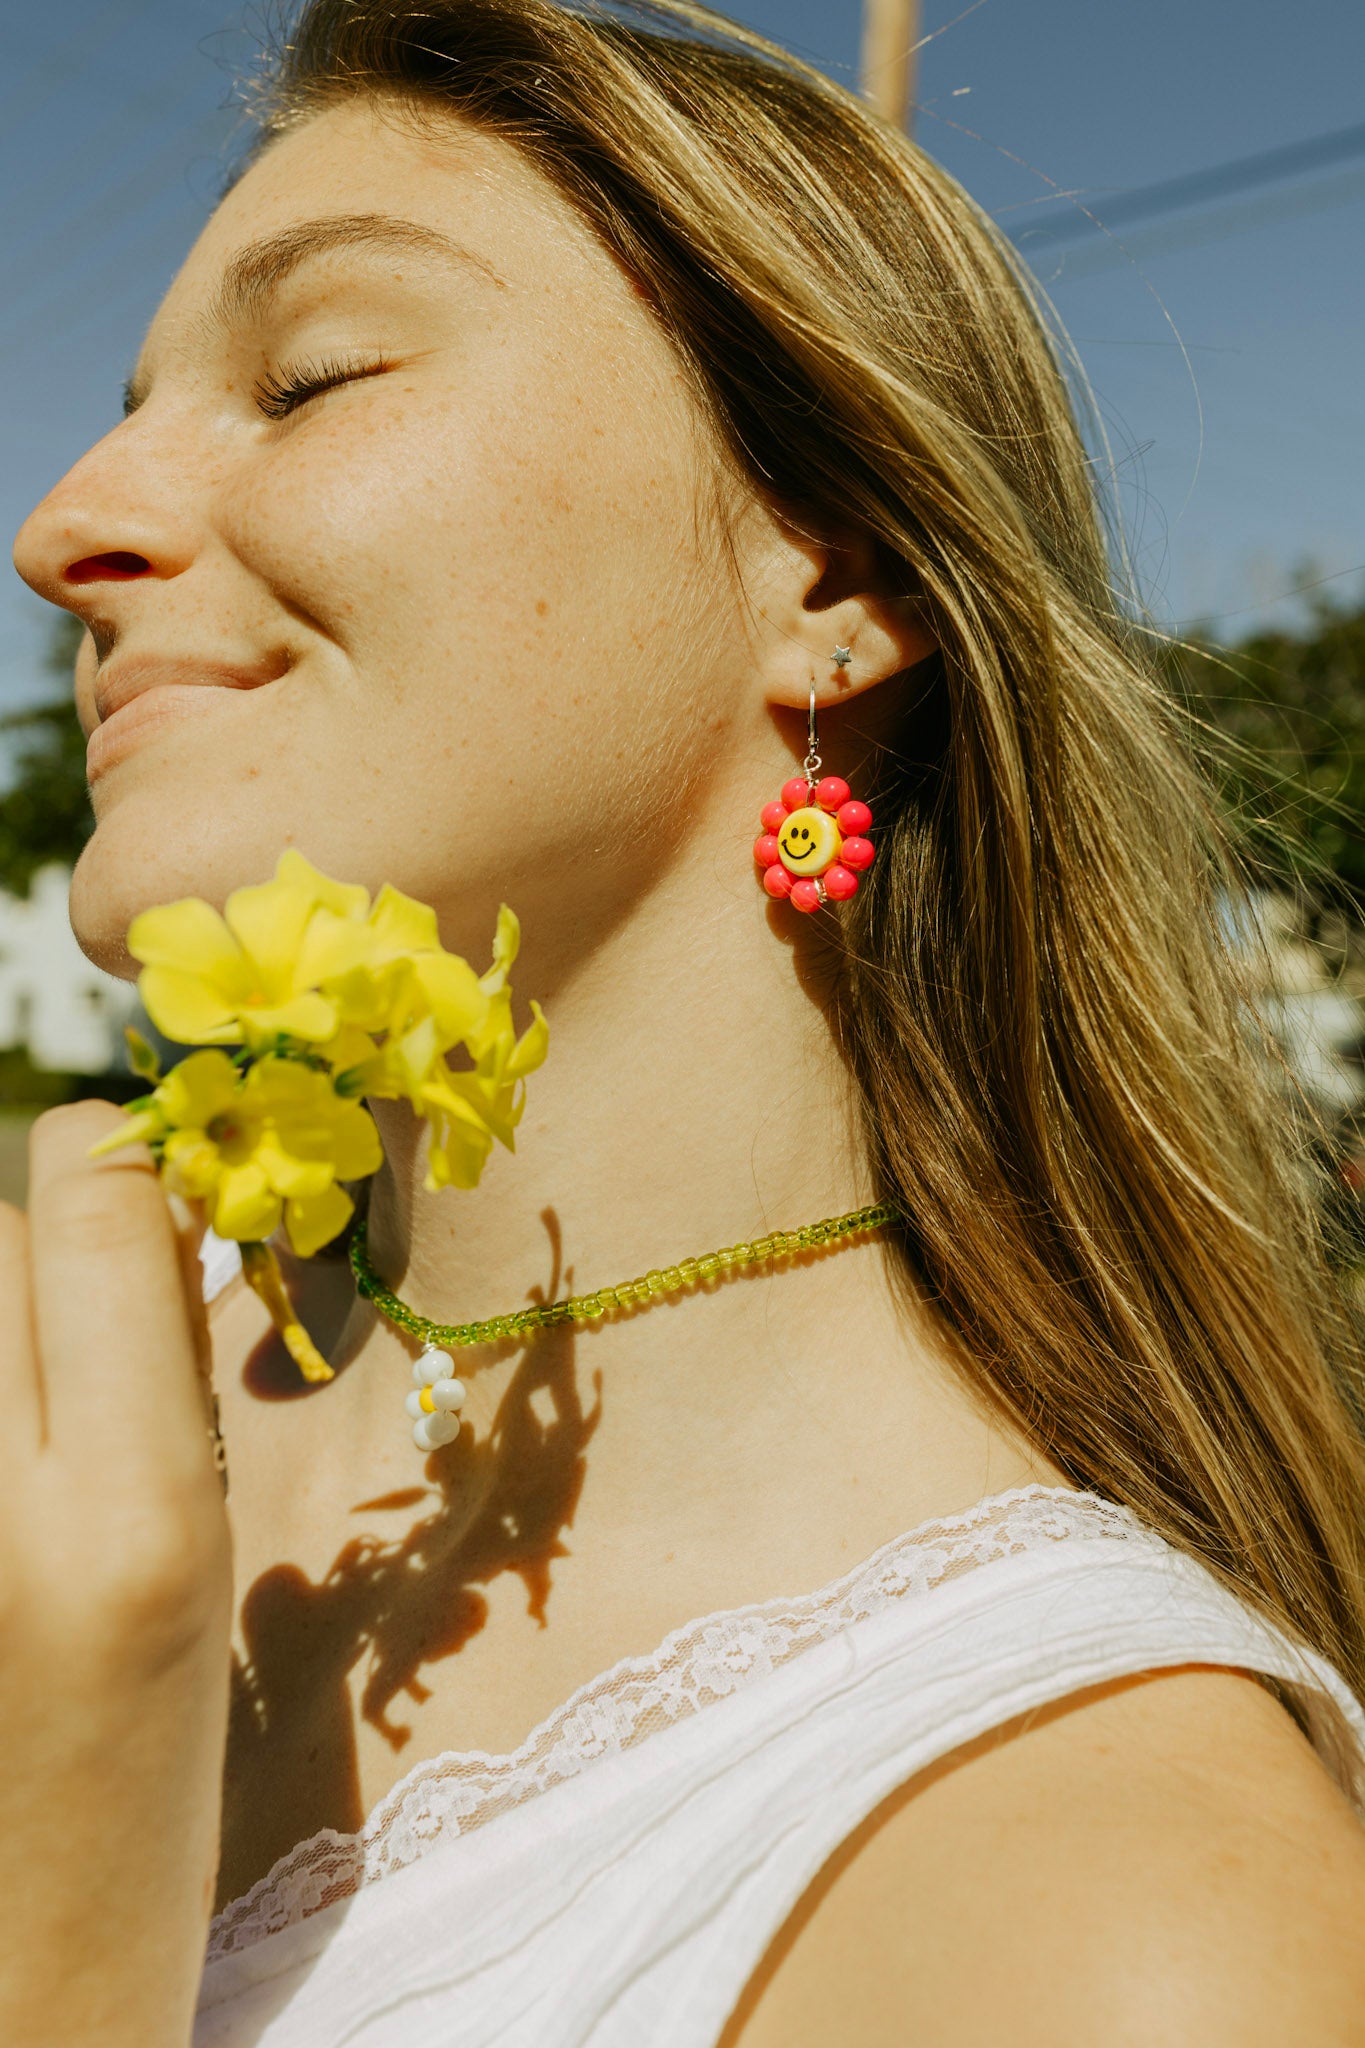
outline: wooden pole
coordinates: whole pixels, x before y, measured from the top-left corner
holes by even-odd
[[[862,64],[863,92],[882,116],[897,126],[908,126],[915,83],[916,57],[915,47],[919,32],[919,0],[865,0]]]

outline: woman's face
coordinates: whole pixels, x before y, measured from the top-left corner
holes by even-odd
[[[76,679],[98,827],[73,880],[72,919],[88,951],[118,970],[129,918],[147,904],[266,878],[289,843],[327,871],[377,887],[386,878],[439,906],[448,944],[480,954],[500,896],[563,933],[611,924],[678,848],[744,667],[742,606],[711,516],[714,457],[679,362],[632,284],[572,211],[510,146],[453,121],[426,135],[361,100],[327,110],[275,143],[222,202],[153,322],[133,383],[133,412],[63,479],[23,528],[16,556],[27,580],[88,625]]]

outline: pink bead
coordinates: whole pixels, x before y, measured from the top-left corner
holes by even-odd
[[[791,888],[789,900],[796,909],[805,912],[813,912],[819,907],[821,898],[814,878],[806,877],[795,881]]]
[[[810,786],[804,778],[794,778],[785,783],[781,791],[781,801],[787,812],[801,808],[808,803]]]
[[[843,837],[860,837],[866,834],[872,824],[872,815],[868,806],[856,799],[843,804],[838,810],[836,821]]]
[[[765,870],[780,860],[780,850],[777,837],[771,833],[767,833],[757,838],[753,850],[755,859]]]
[[[822,778],[816,785],[814,792],[814,802],[828,812],[835,812],[849,800],[851,793],[848,784],[839,777],[830,776]]]
[[[858,886],[858,876],[839,861],[826,870],[822,878],[827,896],[834,901],[846,900],[854,895]]]
[[[761,822],[766,832],[776,834],[785,822],[788,812],[787,808],[781,801],[774,801],[765,806],[761,813]]]
[[[875,849],[872,842],[862,837],[856,836],[844,840],[841,849],[839,859],[846,868],[861,871],[870,867],[874,859]]]
[[[784,899],[791,895],[794,884],[794,879],[788,870],[779,861],[765,868],[761,877],[763,887],[770,896],[777,899]]]

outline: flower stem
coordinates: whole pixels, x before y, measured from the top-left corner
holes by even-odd
[[[335,1375],[300,1322],[289,1299],[275,1253],[267,1242],[242,1242],[240,1248],[244,1277],[264,1304],[290,1355],[298,1366],[305,1380],[313,1383],[329,1380]]]

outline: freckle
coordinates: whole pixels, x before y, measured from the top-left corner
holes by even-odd
[[[547,599],[542,598],[536,601],[535,610],[538,616],[545,616],[549,608]]]

